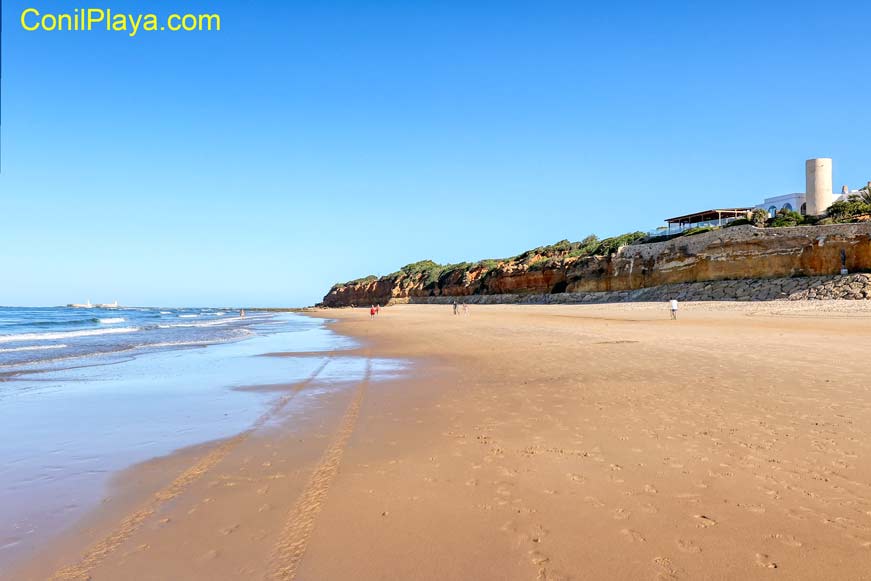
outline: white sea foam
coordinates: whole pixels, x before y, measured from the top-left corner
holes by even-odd
[[[169,311],[160,311],[160,314],[171,314],[171,312]]]
[[[126,319],[122,317],[118,317],[114,318],[102,318],[98,319],[99,323],[104,324],[114,324],[121,323],[126,321]]]
[[[227,314],[223,311],[219,311],[214,313],[215,316],[221,316],[225,314]]]
[[[79,337],[95,336],[112,334],[132,333],[141,330],[137,327],[114,327],[102,329],[63,332],[43,333],[33,333],[13,335],[0,335],[0,343],[35,341],[55,340]]]
[[[198,314],[182,314],[177,316],[179,316],[179,318],[195,318],[199,316]]]
[[[165,342],[143,345],[140,347],[147,348],[179,347],[184,346],[205,346],[223,342],[225,341],[211,340],[202,340],[198,341],[189,341]]]
[[[234,317],[232,318],[226,318],[219,320],[214,320],[205,322],[185,323],[168,324],[158,325],[158,328],[166,329],[171,328],[181,328],[202,327],[223,326],[235,321],[244,320],[240,317]]]
[[[56,349],[66,348],[68,346],[63,344],[56,345],[30,346],[12,348],[0,349],[0,353],[22,352],[27,351],[36,351]]]

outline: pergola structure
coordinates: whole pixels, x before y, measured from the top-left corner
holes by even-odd
[[[715,209],[698,212],[682,216],[671,218],[665,220],[668,224],[668,231],[670,235],[673,225],[677,225],[678,231],[694,227],[703,226],[723,226],[724,220],[727,222],[734,219],[747,217],[754,208],[731,208],[727,209]]]

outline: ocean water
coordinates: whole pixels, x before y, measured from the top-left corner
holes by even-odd
[[[318,380],[291,401],[290,415],[312,413],[319,394],[332,389],[347,389],[348,382],[361,379],[369,368],[371,380],[394,377],[404,369],[403,361],[375,360],[335,353],[355,346],[352,340],[329,331],[321,321],[297,315],[250,312],[242,319],[237,311],[214,309],[148,309],[0,308],[0,574],[16,561],[38,552],[42,544],[80,519],[106,495],[113,475],[134,464],[189,446],[235,435],[249,428],[280,393],[239,388],[293,383],[307,379],[319,369]],[[274,352],[301,352],[300,357],[262,357]]]
[[[120,308],[116,309],[48,308],[16,308],[0,307],[0,373],[25,369],[42,369],[48,366],[62,367],[72,360],[100,356],[106,358],[150,350],[169,349],[187,346],[198,346],[236,341],[279,323],[274,315],[267,313],[250,313],[241,318],[239,310],[175,308]]]

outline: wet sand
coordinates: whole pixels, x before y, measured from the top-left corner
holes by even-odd
[[[555,306],[473,306],[471,316],[451,316],[449,306],[404,306],[388,308],[373,322],[364,310],[323,311],[314,315],[338,319],[335,330],[361,339],[363,347],[341,356],[407,358],[417,362],[411,375],[393,380],[324,384],[318,370],[300,384],[267,387],[277,401],[255,428],[233,438],[137,466],[123,475],[105,507],[9,578],[26,579],[542,579],[864,579],[871,568],[871,383],[867,379],[871,308],[866,303],[686,304],[674,323],[663,305]],[[290,404],[302,396],[310,404],[299,409]]]

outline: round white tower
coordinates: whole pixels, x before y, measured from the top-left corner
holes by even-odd
[[[814,158],[806,161],[806,214],[812,216],[817,216],[825,213],[834,200],[832,174],[832,158]]]

